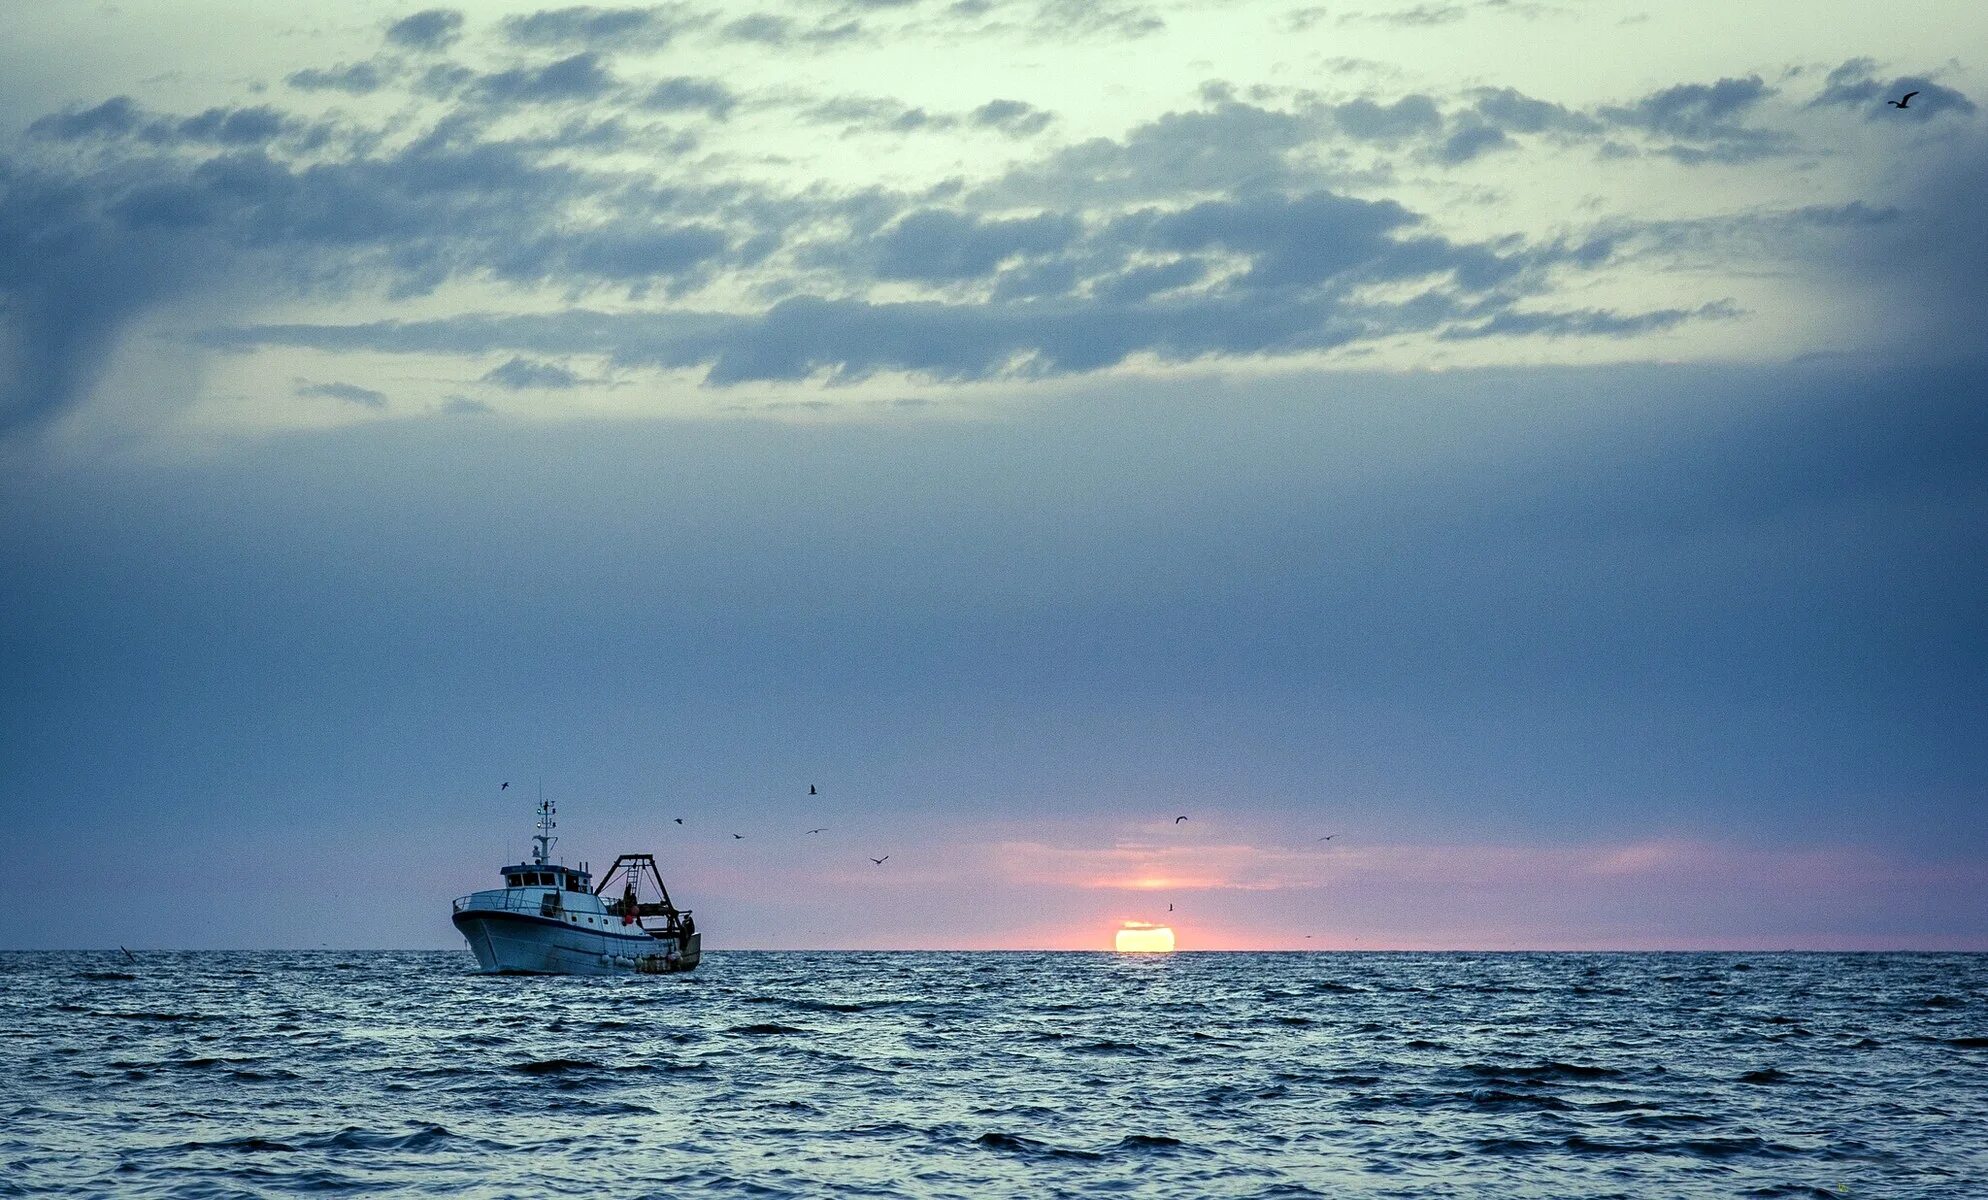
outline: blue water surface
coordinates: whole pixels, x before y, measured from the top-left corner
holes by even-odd
[[[484,978],[463,953],[111,953],[0,953],[0,1195],[283,1196],[302,1194],[535,1196],[1988,1197],[1988,956],[1888,954],[1179,954],[713,952],[687,977]]]

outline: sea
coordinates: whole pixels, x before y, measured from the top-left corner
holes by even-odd
[[[258,1197],[296,1195],[590,1197],[1988,1197],[1988,956],[1939,954],[708,952],[694,974],[600,978],[480,976],[467,952],[0,953],[0,1196]]]

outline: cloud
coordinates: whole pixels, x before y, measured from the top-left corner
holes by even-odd
[[[446,78],[451,88],[458,83],[467,83],[466,93],[480,99],[503,103],[534,104],[600,100],[616,89],[617,82],[599,52],[584,51],[541,66],[512,68],[494,73]]]
[[[588,6],[574,6],[506,17],[500,25],[506,38],[516,44],[546,47],[586,46],[608,48],[634,46],[652,49],[662,47],[695,21],[683,6],[659,6],[607,8]]]
[[[385,74],[379,64],[371,61],[361,61],[328,69],[306,68],[286,76],[285,82],[295,89],[306,91],[339,91],[353,95],[366,95],[380,90],[386,83]]]
[[[372,409],[385,409],[389,400],[384,392],[349,383],[341,382],[314,383],[298,380],[295,385],[295,395],[306,398],[327,398]]]
[[[1353,12],[1342,14],[1338,19],[1339,24],[1371,23],[1408,27],[1432,27],[1458,22],[1468,15],[1468,8],[1460,3],[1438,4],[1421,3],[1404,9],[1381,12]]]
[[[49,141],[132,138],[158,148],[193,143],[227,146],[247,146],[268,142],[285,135],[302,136],[312,133],[311,125],[289,118],[269,105],[242,107],[214,107],[184,118],[147,113],[128,97],[119,96],[85,109],[44,116],[28,124],[29,137]]]
[[[1248,843],[1182,844],[1122,836],[1106,847],[1025,841],[1003,841],[985,848],[986,874],[1020,887],[1149,892],[1279,891],[1337,886],[1434,888],[1453,893],[1545,887],[1722,886],[1741,874],[1797,891],[1895,886],[1982,878],[1980,869],[1929,867],[1894,856],[1847,847],[1752,847],[1672,837],[1571,845],[1332,844],[1298,846]]]
[[[491,405],[483,401],[460,395],[450,395],[443,400],[438,410],[445,415],[458,416],[471,416],[488,415],[495,411]]]
[[[1548,312],[1507,309],[1479,323],[1448,325],[1438,336],[1444,340],[1468,340],[1492,337],[1625,337],[1671,329],[1690,320],[1734,319],[1742,315],[1730,301],[1713,301],[1693,309],[1672,308],[1631,314],[1594,310]]]
[[[1615,126],[1673,139],[1659,151],[1688,165],[1710,162],[1735,163],[1751,161],[1785,152],[1791,140],[1786,134],[1741,124],[1742,120],[1775,92],[1757,76],[1723,78],[1711,84],[1680,84],[1649,93],[1631,105],[1600,107],[1597,115]]]
[[[648,92],[641,103],[644,108],[663,112],[702,111],[720,119],[727,117],[738,101],[737,96],[723,84],[714,80],[685,77],[673,77],[657,82]]]
[[[977,218],[969,214],[935,209],[910,212],[884,230],[875,240],[873,269],[878,278],[932,282],[948,282],[987,275],[1002,263],[1013,258],[1052,253],[1067,246],[1078,233],[1077,223],[1068,217],[1047,215],[1006,220]]]
[[[514,390],[539,389],[568,389],[578,385],[581,378],[569,369],[554,363],[533,361],[520,357],[514,357],[483,374],[481,381]]]
[[[1810,102],[1810,107],[1854,107],[1863,109],[1867,120],[1896,120],[1908,117],[1915,120],[1930,120],[1947,113],[1971,117],[1978,108],[1965,94],[1935,82],[1925,75],[1899,76],[1882,83],[1875,77],[1876,63],[1868,58],[1855,58],[1844,62],[1829,73],[1823,89]],[[1913,91],[1918,92],[1907,109],[1901,111],[1888,106],[1886,100],[1896,100]]]
[[[89,108],[40,117],[29,124],[28,131],[31,136],[67,141],[100,136],[123,136],[134,132],[140,126],[142,114],[136,103],[129,96],[116,96]]]
[[[1026,27],[1036,38],[1059,39],[1074,37],[1107,37],[1134,39],[1155,34],[1165,28],[1165,21],[1148,6],[1116,0],[1042,0]]]
[[[987,102],[968,113],[968,121],[975,126],[995,129],[1014,137],[1026,137],[1042,131],[1054,119],[1052,114],[1021,101],[998,99]]]
[[[1387,106],[1363,99],[1327,106],[1322,110],[1339,131],[1357,139],[1384,142],[1394,142],[1435,132],[1442,125],[1442,116],[1434,100],[1425,95],[1409,95]]]
[[[396,21],[387,28],[386,40],[393,45],[420,51],[437,51],[445,49],[459,39],[464,22],[463,14],[454,10],[438,8],[423,10]]]

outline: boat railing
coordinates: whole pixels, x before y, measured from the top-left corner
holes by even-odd
[[[493,889],[455,898],[452,911],[461,912],[473,906],[480,911],[500,911],[538,913],[546,906],[546,897],[556,895],[562,899],[554,911],[578,912],[582,915],[602,915],[602,912],[585,909],[564,909],[564,893],[519,891],[515,889]]]

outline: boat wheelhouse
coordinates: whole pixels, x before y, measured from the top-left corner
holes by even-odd
[[[662,973],[694,969],[701,956],[701,940],[691,913],[673,906],[652,854],[622,855],[594,887],[585,863],[573,868],[551,860],[557,807],[549,800],[540,801],[532,861],[499,868],[505,886],[456,898],[452,918],[483,970],[494,973],[555,974]]]

